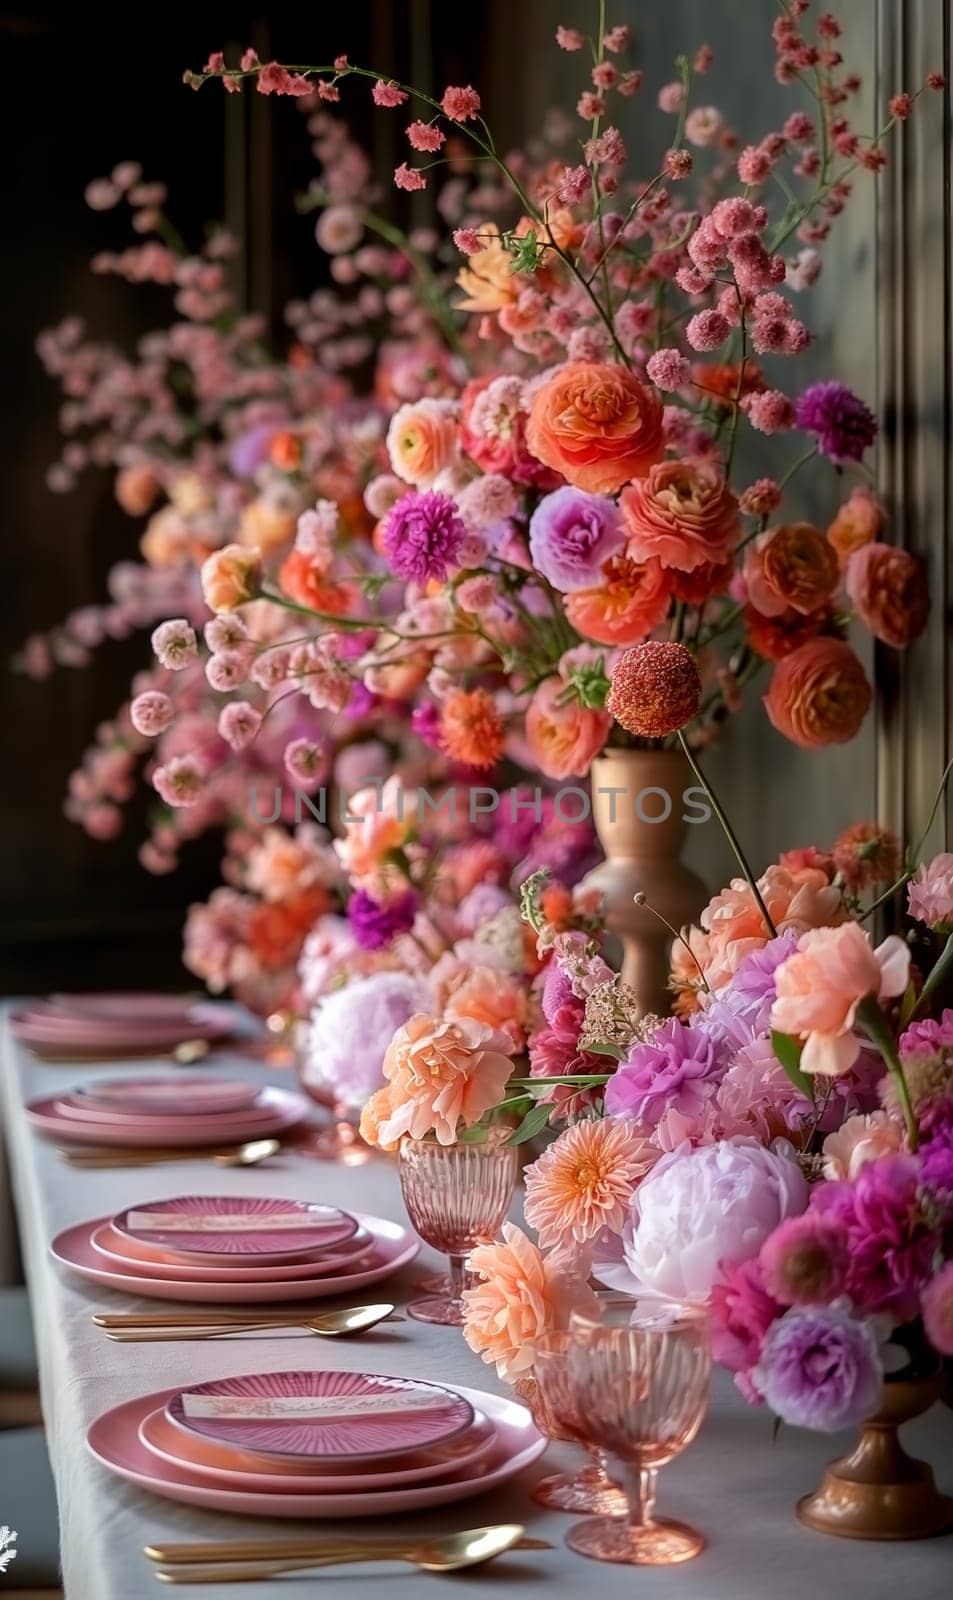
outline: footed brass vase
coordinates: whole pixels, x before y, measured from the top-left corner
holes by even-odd
[[[897,1540],[929,1538],[953,1530],[953,1500],[938,1492],[930,1465],[907,1455],[898,1437],[899,1426],[925,1412],[941,1395],[944,1380],[939,1376],[885,1381],[880,1409],[862,1425],[860,1441],[850,1454],[829,1464],[818,1489],[798,1502],[796,1515],[803,1524],[816,1531],[854,1539]]]
[[[668,984],[672,936],[651,908],[677,930],[697,919],[708,898],[704,883],[680,859],[692,817],[704,820],[703,799],[681,751],[609,749],[594,760],[591,771],[593,821],[606,858],[586,876],[585,886],[598,889],[604,898],[608,928],[622,946],[621,977],[636,991],[642,1013],[668,1014],[672,1006]],[[634,895],[644,894],[645,904],[634,904]]]

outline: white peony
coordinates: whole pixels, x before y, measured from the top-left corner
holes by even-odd
[[[336,1103],[358,1111],[383,1082],[382,1072],[383,1058],[395,1032],[423,1005],[425,996],[420,981],[406,973],[386,970],[373,973],[327,994],[311,1012],[301,1078],[310,1089],[330,1094]]]

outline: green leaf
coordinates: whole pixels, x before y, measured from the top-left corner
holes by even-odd
[[[533,1138],[547,1125],[552,1108],[551,1104],[547,1102],[538,1102],[528,1111],[520,1124],[511,1137],[509,1143],[516,1145],[526,1142]]]
[[[771,1035],[772,1046],[775,1054],[792,1083],[809,1100],[813,1100],[813,1085],[810,1079],[801,1069],[800,1064],[802,1045],[793,1037],[777,1030],[772,1030]]]
[[[587,1040],[585,1048],[588,1053],[608,1056],[620,1062],[628,1052],[612,1041],[591,1041]]]
[[[903,996],[900,1011],[900,1027],[905,1027],[917,1002],[917,992],[912,981],[909,981]]]
[[[473,1126],[459,1130],[457,1134],[457,1142],[480,1144],[486,1141],[489,1128],[479,1123]]]

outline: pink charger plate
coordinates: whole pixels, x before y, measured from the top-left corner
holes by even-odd
[[[401,1457],[401,1464],[370,1471],[362,1467],[345,1468],[337,1464],[329,1471],[321,1463],[311,1463],[307,1469],[293,1474],[280,1464],[219,1447],[210,1440],[184,1436],[166,1416],[164,1408],[153,1412],[139,1425],[139,1438],[150,1453],[173,1466],[226,1486],[248,1490],[250,1478],[268,1493],[313,1493],[318,1486],[324,1492],[365,1490],[395,1487],[451,1475],[486,1458],[496,1441],[493,1427],[481,1412],[475,1411],[472,1427],[457,1439]]]
[[[298,1092],[268,1087],[259,1092],[261,1115],[249,1118],[245,1113],[220,1114],[190,1118],[149,1118],[148,1128],[133,1122],[91,1122],[69,1117],[57,1110],[58,1097],[48,1097],[31,1102],[26,1107],[27,1120],[41,1133],[56,1140],[86,1144],[147,1148],[158,1145],[185,1148],[215,1143],[241,1142],[260,1137],[277,1136],[296,1126],[309,1115],[309,1101]]]
[[[168,1389],[132,1400],[110,1410],[93,1424],[86,1437],[91,1454],[108,1470],[163,1497],[213,1510],[256,1516],[313,1519],[335,1519],[399,1514],[465,1499],[507,1482],[539,1458],[548,1442],[537,1429],[527,1408],[507,1398],[457,1385],[457,1392],[488,1418],[496,1437],[491,1453],[481,1461],[441,1481],[372,1491],[291,1493],[268,1492],[266,1477],[251,1481],[245,1490],[213,1485],[193,1471],[153,1456],[139,1437],[139,1426],[155,1409],[161,1409],[178,1390]]]
[[[79,1085],[62,1098],[62,1103],[72,1114],[96,1119],[174,1117],[197,1115],[215,1115],[245,1111],[253,1107],[260,1092],[260,1085],[242,1080],[217,1078],[206,1071],[199,1076],[176,1072],[159,1075],[143,1075],[94,1081]]]
[[[281,1265],[298,1258],[314,1258],[345,1244],[357,1232],[358,1224],[351,1214],[332,1206],[298,1200],[248,1196],[212,1196],[188,1195],[147,1202],[120,1212],[113,1219],[112,1228],[156,1260],[188,1264],[206,1260],[218,1265],[235,1266],[245,1257],[251,1264]],[[146,1228],[141,1223],[148,1214],[163,1215],[171,1226]],[[199,1224],[213,1224],[217,1218],[224,1224],[246,1224],[242,1228],[226,1226],[223,1231],[201,1231]],[[292,1225],[281,1229],[278,1221],[286,1217]],[[191,1231],[175,1231],[176,1220]]]
[[[375,1248],[375,1240],[361,1228],[355,1249],[346,1253],[331,1252],[314,1260],[277,1265],[214,1266],[194,1263],[191,1267],[178,1262],[159,1261],[124,1250],[123,1246],[130,1242],[114,1231],[111,1223],[93,1229],[89,1239],[93,1247],[108,1265],[176,1283],[194,1283],[198,1279],[214,1283],[235,1283],[300,1281],[305,1275],[319,1279],[329,1276],[341,1277],[361,1269]]]
[[[187,1282],[142,1275],[131,1260],[125,1268],[105,1265],[104,1257],[93,1247],[91,1234],[110,1219],[102,1218],[63,1230],[50,1244],[50,1252],[57,1261],[86,1280],[136,1296],[201,1304],[261,1304],[299,1300],[332,1298],[383,1280],[414,1259],[420,1248],[419,1240],[407,1228],[385,1219],[355,1212],[359,1222],[373,1238],[376,1247],[369,1263],[356,1263],[360,1270],[329,1276],[301,1276],[293,1279],[267,1280],[244,1278],[240,1281],[210,1281],[206,1275]]]

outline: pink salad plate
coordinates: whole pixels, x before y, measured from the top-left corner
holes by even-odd
[[[387,1488],[445,1478],[486,1458],[496,1441],[493,1426],[480,1411],[475,1411],[473,1425],[459,1437],[425,1450],[407,1453],[397,1461],[390,1460],[380,1467],[312,1462],[299,1464],[298,1472],[291,1472],[283,1464],[221,1447],[210,1440],[184,1434],[168,1418],[163,1407],[145,1417],[139,1427],[139,1438],[150,1454],[202,1478],[241,1490],[254,1486],[279,1494],[348,1491]]]
[[[375,1463],[391,1457],[397,1463],[410,1452],[445,1443],[467,1432],[475,1421],[473,1407],[455,1391],[425,1381],[353,1371],[299,1369],[228,1377],[196,1384],[177,1392],[165,1405],[165,1418],[191,1438],[197,1436],[246,1459],[251,1456],[298,1467],[311,1462]]]
[[[237,1265],[244,1258],[252,1264],[281,1265],[297,1259],[314,1258],[345,1243],[359,1231],[354,1216],[335,1207],[300,1200],[233,1196],[185,1196],[144,1203],[122,1211],[112,1219],[112,1227],[159,1261],[210,1261],[226,1266]]]
[[[178,1114],[167,1113],[159,1114],[105,1111],[76,1105],[70,1096],[56,1098],[53,1109],[56,1115],[62,1118],[65,1126],[106,1128],[111,1127],[153,1136],[169,1131],[174,1135],[198,1121],[216,1127],[225,1127],[237,1138],[241,1138],[246,1127],[257,1130],[268,1107],[264,1089],[258,1089],[250,1106],[233,1110],[191,1111],[184,1109]]]
[[[199,1279],[213,1283],[237,1283],[299,1281],[306,1273],[309,1278],[340,1277],[361,1270],[376,1248],[374,1238],[362,1227],[355,1236],[355,1246],[324,1254],[312,1261],[270,1265],[250,1264],[229,1266],[159,1261],[136,1254],[128,1247],[131,1242],[115,1231],[111,1222],[94,1229],[89,1237],[93,1248],[103,1259],[106,1265],[168,1281],[189,1284]]]
[[[38,1003],[36,1008],[46,1013],[102,1021],[157,1021],[179,1020],[182,1016],[191,1014],[198,1004],[208,1004],[199,996],[177,995],[143,992],[94,992],[79,994],[52,994],[46,1001]]]
[[[239,1112],[253,1107],[259,1093],[259,1085],[239,1080],[212,1077],[206,1072],[201,1075],[188,1075],[180,1072],[159,1076],[150,1075],[99,1080],[76,1086],[61,1102],[75,1114],[105,1119],[116,1117],[172,1117]]]
[[[201,1275],[188,1282],[144,1275],[143,1265],[130,1260],[127,1264],[110,1263],[94,1248],[91,1235],[110,1221],[106,1217],[74,1226],[61,1232],[50,1244],[51,1255],[65,1267],[92,1282],[136,1296],[200,1304],[254,1304],[332,1298],[381,1281],[412,1261],[420,1250],[419,1242],[409,1229],[388,1220],[358,1213],[358,1220],[374,1240],[374,1249],[367,1260],[356,1262],[357,1270],[320,1276],[303,1267],[299,1277],[271,1280],[245,1274],[237,1281],[209,1278],[209,1269],[196,1269]]]
[[[465,1499],[501,1485],[535,1462],[546,1448],[547,1441],[538,1431],[527,1408],[508,1398],[458,1386],[456,1392],[487,1417],[494,1431],[494,1445],[487,1456],[437,1482],[333,1494],[320,1487],[305,1493],[276,1493],[267,1474],[249,1478],[245,1490],[211,1483],[193,1470],[153,1455],[139,1436],[140,1424],[157,1409],[161,1410],[177,1390],[168,1389],[129,1401],[110,1410],[93,1424],[86,1437],[91,1454],[108,1470],[160,1496],[204,1508],[255,1516],[312,1519],[337,1519],[405,1513]]]
[[[11,1025],[15,1035],[27,1043],[54,1049],[92,1050],[100,1047],[109,1051],[170,1049],[185,1040],[198,1039],[214,1042],[225,1037],[234,1030],[234,1016],[226,1008],[207,1003],[193,1006],[178,1017],[139,1020],[132,1018],[107,1021],[93,1018],[74,1018],[37,1007],[20,1008],[11,1014]]]
[[[278,1136],[301,1123],[309,1114],[309,1101],[295,1091],[268,1087],[259,1092],[257,1104],[252,1113],[239,1112],[189,1117],[149,1118],[147,1126],[130,1118],[121,1122],[84,1121],[59,1111],[57,1097],[49,1097],[30,1102],[26,1108],[26,1118],[37,1131],[57,1141],[142,1148],[159,1145],[184,1148],[214,1143],[241,1142],[260,1137]]]

